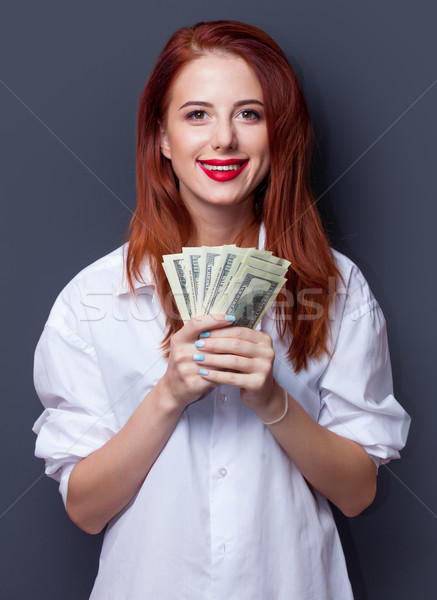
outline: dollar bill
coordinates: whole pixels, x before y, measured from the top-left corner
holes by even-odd
[[[197,315],[198,294],[199,288],[200,265],[201,253],[201,248],[197,247],[182,247],[182,253],[184,260],[185,273],[187,282],[187,286],[191,305],[191,312],[193,316]]]
[[[209,312],[222,312],[222,301],[229,293],[229,291],[237,278],[241,279],[241,274],[246,272],[247,268],[251,265],[259,269],[268,271],[280,276],[284,276],[290,264],[290,262],[278,257],[274,257],[270,251],[260,251],[249,247],[245,252],[240,254],[234,262],[230,270],[229,274],[213,304],[209,305]]]
[[[255,329],[261,319],[270,307],[282,287],[287,280],[284,276],[267,272],[252,266],[247,266],[223,297],[217,309],[218,313],[233,314],[236,318],[234,324]]]
[[[207,314],[208,310],[205,310],[205,300],[209,290],[211,289],[211,279],[217,262],[221,262],[221,254],[224,246],[217,247],[202,247],[200,266],[199,289],[199,301],[197,307],[197,315]]]
[[[163,255],[164,261],[162,264],[165,273],[169,282],[179,311],[184,323],[188,322],[193,316],[185,271],[183,254]]]
[[[244,257],[247,252],[247,248],[239,248],[234,245],[226,245],[222,247],[222,251],[217,262],[217,264],[212,273],[209,287],[206,290],[205,298],[203,304],[203,310],[202,314],[207,314],[211,312],[211,309],[215,302],[220,298],[234,262],[239,257]]]
[[[220,313],[233,314],[236,318],[235,325],[256,328],[259,322],[274,301],[281,288],[287,280],[286,273],[291,263],[287,260],[273,255],[270,251],[261,251],[254,248],[240,248],[234,245],[226,245],[217,247],[192,247],[182,248],[182,253],[163,256],[163,267],[175,297],[176,303],[184,323],[194,316],[212,313]]]

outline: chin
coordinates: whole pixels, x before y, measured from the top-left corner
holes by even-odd
[[[243,201],[236,199],[231,199],[233,200],[223,201],[218,201],[213,205],[218,206],[226,207],[230,208],[239,206],[245,201]]]

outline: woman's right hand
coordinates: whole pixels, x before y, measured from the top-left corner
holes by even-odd
[[[229,326],[224,315],[206,315],[201,317],[195,317],[174,334],[171,341],[167,371],[140,403],[123,427],[102,446],[78,462],[70,474],[66,507],[71,520],[79,527],[90,534],[99,533],[107,523],[127,505],[136,493],[171,435],[187,405],[198,399],[215,385],[198,374],[201,363],[193,359],[193,354],[203,352],[193,345],[202,332]]]
[[[183,409],[190,404],[200,399],[199,398],[215,385],[199,376],[199,368],[201,364],[193,359],[193,354],[202,352],[193,345],[202,332],[230,326],[232,322],[227,321],[225,314],[209,314],[201,316],[194,317],[172,336],[167,370],[160,382],[174,400],[177,406]]]

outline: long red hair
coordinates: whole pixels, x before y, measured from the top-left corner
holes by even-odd
[[[340,275],[318,213],[310,183],[310,164],[314,136],[308,108],[299,82],[282,50],[271,37],[256,27],[238,22],[221,20],[213,22],[201,22],[192,27],[185,27],[175,32],[162,51],[141,94],[137,122],[137,205],[125,236],[125,242],[129,241],[126,262],[127,280],[134,296],[133,276],[141,280],[141,266],[144,259],[148,259],[157,284],[157,291],[166,313],[166,329],[161,348],[168,359],[171,336],[183,325],[162,266],[162,255],[181,252],[196,229],[178,191],[178,183],[170,162],[160,152],[160,124],[165,118],[171,84],[182,68],[190,61],[206,54],[217,52],[237,55],[246,60],[258,77],[263,91],[271,161],[269,173],[255,191],[254,220],[234,241],[237,245],[244,239],[256,239],[261,221],[266,227],[265,249],[291,261],[286,284],[273,307],[279,335],[289,340],[288,356],[296,372],[307,366],[308,357],[318,358],[328,352],[329,310],[333,295],[332,282],[337,282]]]

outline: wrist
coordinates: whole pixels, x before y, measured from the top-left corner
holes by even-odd
[[[158,394],[158,403],[162,411],[170,415],[177,414],[180,416],[187,406],[182,405],[172,393],[166,381],[164,375],[158,382],[155,387]]]
[[[285,389],[281,387],[275,381],[273,391],[267,403],[261,408],[257,410],[259,416],[265,425],[273,425],[277,422],[280,422],[286,415],[288,411],[288,395]]]

